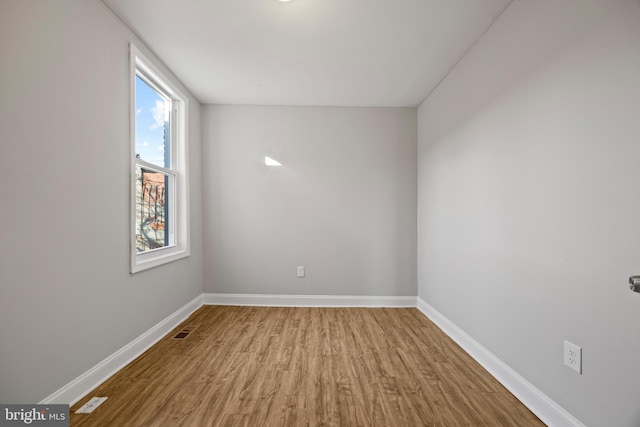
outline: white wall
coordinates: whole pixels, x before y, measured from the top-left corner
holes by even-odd
[[[129,42],[137,39],[100,1],[74,0],[3,0],[0,4],[0,158],[0,318],[0,403],[38,402],[94,366],[202,292],[200,141],[200,109],[196,100],[190,97],[191,175],[191,258],[131,276],[129,272]]]
[[[628,291],[627,276],[640,273],[640,179],[638,165],[640,150],[640,2],[636,0],[515,0],[493,27],[418,110],[418,255],[419,297],[425,300],[581,421],[590,426],[640,426],[640,295]],[[563,339],[583,347],[583,376],[562,365]]]
[[[205,292],[260,294],[408,296],[416,295],[416,110],[411,108],[351,108],[204,106],[203,114],[203,185],[204,191],[205,263]],[[283,163],[282,167],[267,167],[264,163],[265,154]],[[296,279],[296,265],[304,265],[308,271],[305,279]]]

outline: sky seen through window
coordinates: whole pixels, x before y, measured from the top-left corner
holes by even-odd
[[[136,110],[135,143],[136,155],[143,160],[156,165],[164,167],[168,167],[171,165],[165,164],[165,148],[168,148],[168,141],[165,145],[165,119],[168,115],[170,110],[170,102],[138,76],[136,76],[135,83],[135,100]]]

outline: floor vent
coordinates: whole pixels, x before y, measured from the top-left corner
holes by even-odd
[[[175,339],[183,339],[187,337],[195,328],[196,327],[185,327],[172,338]]]
[[[80,408],[74,413],[78,414],[88,414],[92,412],[108,398],[106,397],[93,397],[92,399],[87,402]],[[26,422],[25,420],[25,424],[29,424]],[[57,424],[54,421],[53,424]]]

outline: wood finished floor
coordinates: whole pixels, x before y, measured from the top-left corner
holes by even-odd
[[[203,306],[171,333],[71,408],[71,426],[84,426],[364,426],[545,426],[536,417],[458,346],[415,308],[294,308]],[[73,414],[77,409],[93,396],[108,396],[107,400],[91,414]],[[195,328],[184,340],[171,338],[186,326]]]

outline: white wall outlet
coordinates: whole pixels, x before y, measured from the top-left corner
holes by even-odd
[[[305,277],[305,271],[304,266],[297,266],[297,277],[301,278]]]
[[[582,348],[572,343],[565,340],[564,343],[564,364],[574,370],[580,374],[582,374]]]

